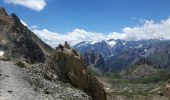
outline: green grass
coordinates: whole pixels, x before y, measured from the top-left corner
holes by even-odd
[[[117,73],[116,73],[112,75],[112,78],[121,79],[123,78],[122,75],[121,75]]]
[[[167,81],[170,77],[170,73],[169,72],[164,70],[161,70],[149,76],[145,77],[141,77],[137,79],[129,80],[131,79],[126,79],[121,75],[117,73],[113,74],[111,78],[113,82],[116,82],[122,84],[143,84],[154,83],[163,82]]]
[[[114,73],[111,77],[111,78],[114,84],[114,82],[115,82],[123,84],[127,84],[131,82],[127,79],[123,78],[123,76],[117,73]]]
[[[115,92],[109,93],[110,95],[114,94],[115,95],[120,95],[128,97],[132,97],[136,95],[146,96],[150,95],[148,93],[144,93],[139,91],[140,92]]]
[[[143,84],[154,83],[163,82],[167,81],[170,77],[170,75],[167,71],[163,70],[162,70],[158,71],[158,72],[151,75],[147,77],[142,77],[138,79],[134,80],[131,80],[132,83],[137,84]]]

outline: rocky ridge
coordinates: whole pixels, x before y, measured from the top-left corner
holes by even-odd
[[[52,48],[39,39],[35,34],[30,31],[27,27],[22,24],[20,20],[15,14],[11,14],[11,16],[9,16],[6,12],[4,8],[0,8],[0,51],[3,51],[4,53],[4,57],[14,60],[22,58],[27,59],[28,62],[30,63],[34,63],[45,62],[47,58],[52,50]]]
[[[98,80],[87,71],[87,68],[83,60],[83,59],[78,52],[71,48],[66,44],[64,46],[60,45],[54,51],[50,57],[49,62],[48,60],[48,65],[52,67],[62,81],[68,82],[74,85],[74,86],[79,88],[83,90],[89,95],[94,99],[92,100],[106,100],[106,96],[105,91],[103,88],[102,84],[98,82]]]

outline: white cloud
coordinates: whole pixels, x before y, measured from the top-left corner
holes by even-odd
[[[32,31],[40,38],[45,42],[50,45],[50,46],[55,47],[60,43],[64,43],[65,38],[63,37],[65,36],[58,34],[60,33],[51,32],[46,29],[41,29],[43,30],[37,29],[33,29]]]
[[[127,34],[115,32],[112,32],[114,33],[111,33],[108,35],[107,36],[108,41],[110,39],[125,39],[127,35]]]
[[[101,41],[106,39],[105,35],[101,34],[103,33],[88,32],[82,29],[77,29],[73,30],[73,31],[66,34],[65,37],[67,37],[67,39],[71,42],[69,43],[73,45],[78,43],[82,41],[93,41],[93,42],[97,41]]]
[[[145,20],[145,22],[143,26],[139,27],[139,26],[134,27],[130,28],[132,27],[127,27],[122,30],[122,34],[126,35],[125,36],[124,39],[131,40],[149,39],[170,39],[170,16],[168,19],[160,21],[159,23],[155,23],[153,20],[147,21],[149,20]]]
[[[100,33],[96,33],[88,32],[82,29],[76,29],[71,32],[68,33],[63,35],[60,34],[55,32],[50,32],[49,30],[45,29],[39,30],[41,29],[33,29],[32,31],[44,41],[48,44],[52,46],[52,47],[56,47],[59,43],[63,44],[66,40],[69,44],[74,45],[82,41],[99,41],[104,40],[105,36],[104,35]]]
[[[95,42],[104,40],[115,39],[133,40],[148,39],[170,39],[170,16],[168,19],[160,21],[159,23],[155,23],[155,22],[151,20],[152,21],[145,20],[144,24],[142,26],[128,27],[124,27],[126,28],[122,29],[122,32],[118,33],[119,32],[114,32],[107,35],[101,33],[91,32],[86,31],[82,29],[75,29],[72,31],[65,34],[61,34],[54,32],[52,32],[46,29],[42,29],[42,30],[37,28],[37,26],[31,29],[31,30],[43,40],[50,45],[54,47],[56,47],[59,43],[63,44],[66,41],[68,41],[69,44],[74,45],[82,41],[91,41]]]
[[[20,5],[31,9],[36,11],[40,11],[43,10],[46,5],[46,4],[45,0],[4,0],[5,4],[6,3],[17,5]]]

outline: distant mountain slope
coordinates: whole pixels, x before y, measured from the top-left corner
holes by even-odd
[[[89,66],[87,67],[96,68],[96,71],[98,69],[102,71],[106,71],[107,69],[107,67],[106,67],[104,58],[99,54],[95,54],[94,51],[90,51],[84,54],[84,59],[85,63]]]
[[[154,64],[161,67],[166,68],[170,68],[170,53],[170,40],[143,40],[133,41],[117,40],[113,40],[113,39],[111,40],[98,42],[93,44],[86,42],[81,42],[73,47],[83,55],[87,52],[91,51],[92,50],[97,54],[101,54],[105,61],[107,67],[111,69],[113,70],[111,71],[116,71],[120,70],[125,67],[127,67],[136,63],[139,59],[144,58],[148,60]],[[96,44],[101,44],[99,45]]]
[[[112,53],[110,45],[105,41],[98,42],[94,43],[93,42],[89,42],[83,41],[85,42],[81,42],[74,46],[73,47],[83,55],[88,52],[91,51],[93,51],[97,54],[98,53],[102,55],[102,58],[103,56],[105,60],[106,59],[110,57],[110,55],[111,57],[113,53]]]

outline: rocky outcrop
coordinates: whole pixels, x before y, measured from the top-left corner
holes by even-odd
[[[71,48],[66,45],[65,46],[59,45],[53,52],[50,57],[49,62],[48,60],[48,65],[52,67],[62,81],[68,82],[75,86],[75,87],[79,88],[83,90],[89,95],[94,99],[92,100],[106,100],[106,96],[105,92],[101,83],[99,83],[97,79],[88,73],[86,66],[84,63],[83,59],[78,52]]]
[[[165,95],[170,99],[170,78],[165,84],[164,91]]]
[[[14,63],[10,61],[0,61],[0,100],[91,100],[91,97],[89,96],[81,90],[75,88],[69,84],[64,83],[58,80],[56,80],[56,75],[54,72],[54,71],[44,64],[31,64],[31,65],[24,62],[23,61],[17,64],[18,66],[14,65]],[[21,65],[22,62],[22,67]]]
[[[47,58],[52,50],[53,49],[42,41],[33,33],[25,26],[21,23],[19,18],[14,14],[10,14],[12,15],[10,17],[6,12],[4,8],[0,8],[0,51],[3,51],[4,53],[4,57],[6,57],[10,59],[15,60],[22,58],[27,59],[28,62],[30,63],[45,62]]]

